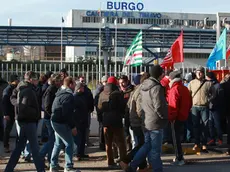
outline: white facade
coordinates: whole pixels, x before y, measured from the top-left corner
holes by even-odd
[[[105,21],[107,26],[111,28],[115,28],[114,21],[117,17],[117,28],[125,28],[146,29],[150,27],[165,28],[179,28],[183,27],[185,29],[215,29],[216,19],[216,14],[207,14],[185,13],[176,13],[142,12],[110,11],[103,11],[102,10],[100,14],[97,10],[71,10],[68,14],[66,23],[66,27],[76,27],[97,28],[102,27],[106,24],[102,24],[101,20]],[[97,56],[97,51],[96,47],[66,47],[66,61],[71,62],[76,61],[76,58],[80,56]],[[207,56],[211,51],[206,49],[184,49],[185,57],[192,54],[197,54],[199,55],[203,53]],[[121,60],[124,55],[124,48],[118,48],[118,59]],[[159,50],[155,49],[153,50],[156,52]],[[144,52],[144,55],[148,52]]]

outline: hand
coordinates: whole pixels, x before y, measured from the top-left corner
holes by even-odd
[[[4,119],[8,121],[10,121],[10,116],[4,116]]]
[[[77,131],[76,127],[72,129],[72,135],[75,136],[77,135]]]

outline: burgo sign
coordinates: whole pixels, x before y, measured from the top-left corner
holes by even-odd
[[[128,11],[126,10],[135,11],[135,10],[142,11],[144,8],[144,4],[139,2],[138,3],[132,2],[117,2],[107,1],[107,9],[110,10],[124,10]]]

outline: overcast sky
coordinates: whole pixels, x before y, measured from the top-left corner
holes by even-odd
[[[1,0],[0,21],[0,25],[8,25],[8,17],[13,19],[12,25],[16,26],[17,25],[24,26],[22,25],[39,26],[61,26],[61,18],[62,16],[66,17],[69,10],[72,9],[83,9],[96,10],[100,8],[100,2],[102,5],[102,10],[106,8],[106,4],[107,0]],[[230,2],[229,0],[223,0],[219,1],[213,0],[138,0],[133,0],[133,2],[143,2],[145,6],[144,11],[159,12],[173,12],[208,13],[225,12],[229,11],[230,12],[229,8]],[[132,2],[129,0],[124,0],[127,2]],[[125,1],[121,0],[119,1]],[[218,4],[215,3],[218,2]]]

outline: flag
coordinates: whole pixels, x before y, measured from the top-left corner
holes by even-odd
[[[211,53],[210,53],[206,66],[211,69],[216,69],[216,62],[219,60],[226,59],[226,43],[227,29],[225,28],[220,37]]]
[[[64,21],[65,21],[63,17],[62,18],[62,23],[64,23]]]
[[[229,46],[226,53],[226,59],[227,61],[230,56],[230,44]]]
[[[168,51],[164,59],[163,60],[162,64],[161,62],[161,67],[166,68],[173,68],[174,63],[177,63],[184,62],[183,47],[183,30],[182,30],[180,35],[175,41],[172,45],[170,49]]]
[[[138,66],[142,64],[142,31],[140,31],[134,39],[131,45],[128,49],[125,57],[124,65]]]

